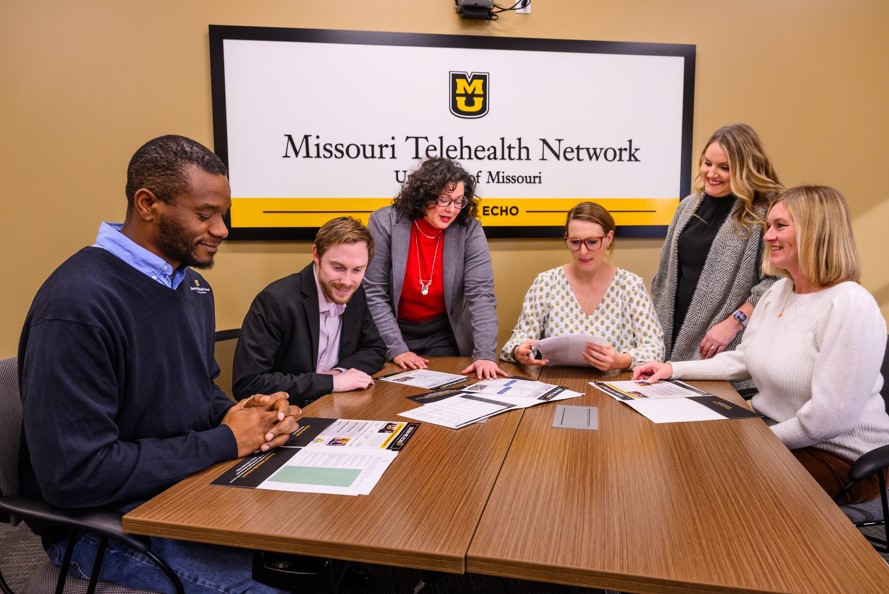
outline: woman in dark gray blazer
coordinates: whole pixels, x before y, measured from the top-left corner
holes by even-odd
[[[387,357],[404,369],[418,369],[427,367],[429,356],[469,356],[474,360],[462,373],[475,373],[480,379],[506,375],[496,364],[497,325],[492,268],[486,238],[477,217],[478,200],[475,196],[475,179],[458,164],[442,157],[425,160],[409,177],[393,203],[372,213],[368,226],[374,238],[376,251],[364,279],[368,305],[387,347]]]

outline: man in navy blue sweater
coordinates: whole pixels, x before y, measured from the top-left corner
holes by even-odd
[[[296,428],[300,408],[289,404],[286,393],[252,396],[235,404],[212,382],[219,371],[214,359],[214,298],[210,286],[193,268],[209,268],[227,231],[222,218],[231,203],[226,167],[217,156],[198,143],[180,136],[163,136],[147,143],[136,152],[128,166],[126,221],[121,225],[102,223],[95,245],[83,249],[64,262],[41,287],[26,318],[19,346],[19,370],[23,407],[22,490],[61,508],[110,507],[126,511],[195,472],[215,463],[280,446]],[[151,546],[176,572],[189,592],[279,592],[251,580],[251,551],[154,538]],[[110,544],[102,565],[101,580],[168,592],[170,583],[148,558],[119,544]],[[75,544],[72,571],[88,578],[99,539],[84,533]],[[58,565],[67,543],[58,534],[42,529],[41,536],[50,558]]]

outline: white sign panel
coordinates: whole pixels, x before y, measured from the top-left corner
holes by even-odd
[[[429,156],[456,159],[476,178],[481,220],[489,237],[550,236],[560,234],[566,211],[582,200],[596,200],[615,214],[621,235],[662,236],[678,201],[689,189],[694,46],[617,43],[210,26],[216,149],[230,167],[233,201],[229,222],[233,238],[313,238],[316,228],[332,217],[348,213],[366,222],[370,212],[391,202],[408,172]]]

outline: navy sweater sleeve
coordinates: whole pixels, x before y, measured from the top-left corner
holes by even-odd
[[[65,508],[108,506],[123,508],[152,496],[189,475],[212,464],[237,457],[237,446],[230,428],[218,424],[225,412],[224,394],[213,385],[207,350],[212,348],[212,296],[186,287],[177,293],[146,278],[139,279],[111,263],[112,274],[101,268],[100,283],[84,284],[98,261],[106,266],[112,256],[89,254],[66,264],[40,290],[26,322],[19,351],[23,410],[23,440],[39,491],[47,502]],[[200,289],[203,279],[195,275],[185,281]]]

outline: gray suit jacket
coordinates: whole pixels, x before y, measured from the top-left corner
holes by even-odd
[[[462,356],[470,356],[474,359],[496,360],[497,325],[492,268],[486,237],[479,222],[473,219],[467,227],[454,223],[445,230],[443,242],[444,294],[448,317]],[[374,238],[375,252],[363,282],[369,308],[388,349],[387,356],[390,359],[409,350],[400,332],[397,321],[397,310],[402,290],[410,242],[412,221],[398,213],[391,205],[380,209],[371,214],[368,227]]]

